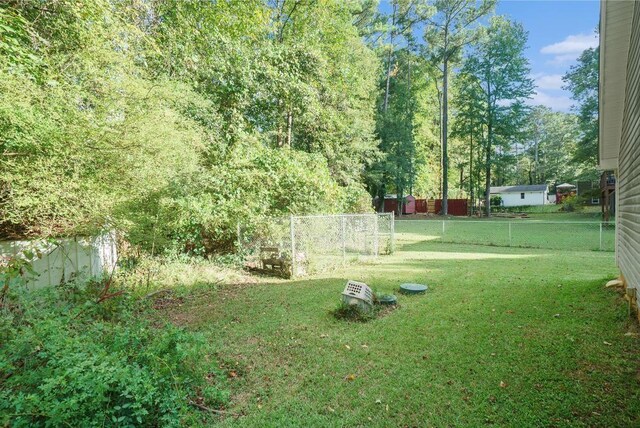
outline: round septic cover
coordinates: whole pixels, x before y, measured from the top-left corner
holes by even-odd
[[[381,304],[386,305],[393,305],[397,304],[397,298],[395,295],[391,294],[385,294],[378,297],[378,300]]]
[[[421,294],[426,292],[428,288],[426,285],[420,284],[410,283],[400,284],[400,291],[405,294]]]

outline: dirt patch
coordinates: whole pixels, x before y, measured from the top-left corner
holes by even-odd
[[[250,281],[233,284],[221,284],[217,285],[213,288],[205,290],[197,289],[191,293],[184,295],[177,295],[173,290],[162,290],[156,295],[152,296],[152,306],[156,311],[158,315],[176,325],[184,327],[197,324],[204,319],[209,319],[216,313],[222,310],[220,306],[227,300],[235,300],[242,297],[250,288],[267,286],[267,284],[260,282],[254,278],[250,278]]]

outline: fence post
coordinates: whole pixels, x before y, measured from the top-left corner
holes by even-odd
[[[390,216],[391,217],[390,222],[390,228],[391,228],[390,232],[391,236],[390,253],[393,254],[395,250],[395,217],[393,211]]]
[[[512,244],[512,222],[510,222],[508,223],[509,229],[509,245],[511,248]]]
[[[295,277],[296,272],[295,268],[296,263],[295,236],[295,228],[294,224],[295,218],[294,216],[290,216],[290,229],[291,251],[291,271],[292,269],[291,276],[292,278]]]
[[[374,214],[375,221],[374,222],[374,230],[375,228],[374,237],[374,253],[375,257],[377,257],[379,253],[379,240],[378,219],[378,215]]]
[[[345,220],[346,220],[344,215],[342,215],[341,218],[341,228],[342,248],[342,252],[343,266],[345,266],[346,262],[346,231]]]
[[[603,249],[603,233],[602,222],[600,222],[599,225],[599,250],[602,251]]]

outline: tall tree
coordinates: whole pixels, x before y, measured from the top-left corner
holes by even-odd
[[[515,178],[516,181],[534,184],[556,181],[571,181],[576,179],[580,173],[580,169],[572,161],[572,156],[575,152],[578,139],[578,125],[576,115],[562,112],[555,112],[545,106],[535,106],[526,121],[527,125],[525,130],[527,134],[522,153],[523,165],[529,167],[520,171],[520,176]]]
[[[485,99],[485,110],[483,114],[486,125],[485,154],[485,203],[486,215],[490,217],[490,191],[493,154],[497,144],[506,145],[521,131],[526,114],[524,101],[532,95],[534,86],[529,76],[530,70],[528,61],[524,54],[528,35],[521,24],[512,22],[503,17],[498,16],[491,18],[489,27],[483,30],[480,38],[474,45],[472,51],[466,60],[463,69],[464,73],[475,77],[478,81]]]
[[[386,76],[384,97],[383,104],[383,113],[387,111],[389,102],[390,92],[390,84],[392,76],[394,72],[394,61],[397,47],[402,45],[403,41],[408,45],[413,38],[412,32],[415,24],[422,22],[430,15],[431,10],[427,5],[427,0],[391,0],[392,11],[389,17],[390,22],[386,31],[388,35],[388,43],[386,47]]]
[[[580,142],[575,152],[573,160],[578,163],[586,163],[595,167],[597,160],[599,125],[598,118],[598,93],[599,71],[599,47],[586,49],[580,56],[577,61],[563,77],[565,84],[564,88],[572,92],[572,98],[578,103],[572,108],[578,115],[581,134]]]
[[[471,213],[473,213],[475,207],[476,191],[479,183],[475,178],[481,165],[477,156],[478,147],[481,147],[484,141],[485,117],[483,113],[486,111],[486,99],[483,93],[480,83],[475,76],[463,73],[460,73],[455,82],[457,92],[457,96],[454,100],[454,105],[457,112],[455,120],[453,124],[451,136],[457,138],[468,141],[468,192],[471,203]]]
[[[416,89],[421,85],[416,83],[416,64],[418,58],[416,54],[417,44],[413,33],[415,25],[424,21],[430,10],[427,6],[427,0],[392,0],[390,13],[386,17],[386,24],[382,29],[381,37],[385,42],[379,50],[379,57],[384,66],[384,72],[380,81],[381,88],[376,125],[377,135],[379,139],[379,148],[382,155],[368,171],[369,192],[378,196],[380,202],[388,191],[395,190],[398,200],[398,208],[402,209],[405,191],[411,190],[416,167],[413,134]]]
[[[434,0],[434,6],[437,12],[428,22],[425,38],[428,43],[428,53],[432,60],[441,66],[442,78],[442,103],[441,107],[442,125],[441,137],[442,155],[442,214],[446,215],[448,211],[448,117],[449,113],[448,102],[448,95],[450,66],[460,55],[463,48],[474,40],[476,32],[473,27],[481,18],[489,13],[494,8],[496,1],[492,0]]]

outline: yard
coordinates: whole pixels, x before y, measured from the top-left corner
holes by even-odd
[[[495,247],[438,242],[407,222],[398,221],[396,253],[363,265],[354,265],[328,275],[293,281],[264,279],[255,284],[222,286],[201,299],[188,299],[181,305],[162,310],[162,315],[187,328],[204,333],[227,374],[232,399],[219,423],[224,426],[633,426],[640,424],[640,344],[637,325],[628,315],[627,305],[618,292],[603,288],[604,283],[617,275],[612,252]],[[365,281],[377,291],[394,292],[403,281],[429,284],[427,296],[399,296],[399,308],[369,323],[352,323],[336,320],[329,312],[336,307],[347,278]]]

